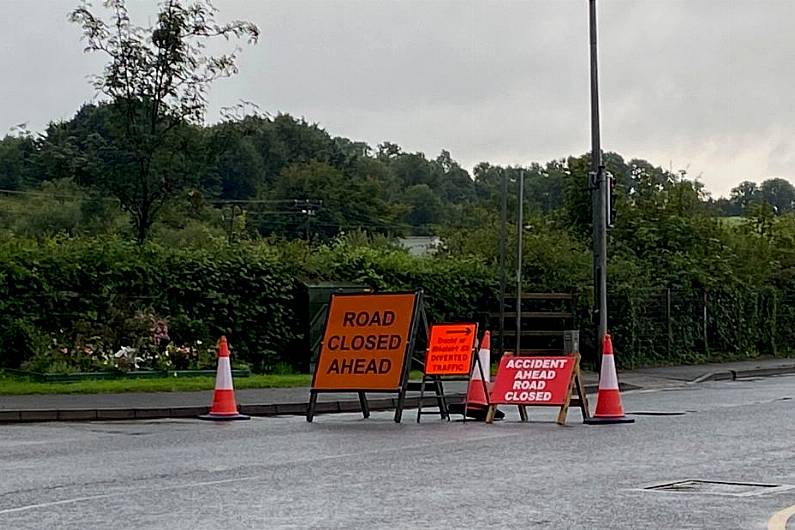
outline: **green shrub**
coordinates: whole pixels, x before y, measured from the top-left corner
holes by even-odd
[[[213,364],[212,348],[221,334],[228,337],[235,362],[245,362],[257,371],[284,371],[293,361],[304,328],[296,319],[298,282],[319,280],[357,282],[382,291],[423,289],[427,314],[431,322],[471,320],[486,324],[486,314],[497,308],[498,272],[488,259],[471,254],[415,257],[388,244],[377,244],[359,236],[312,249],[304,242],[264,241],[229,244],[219,240],[202,241],[201,248],[149,244],[141,246],[114,239],[60,238],[41,240],[7,239],[0,241],[0,366],[68,371],[116,367],[111,357],[122,345],[140,350],[151,368],[170,362],[193,366]],[[704,361],[714,354],[738,359],[790,350],[793,334],[792,294],[777,287],[760,288],[728,281],[705,288],[684,272],[665,277],[626,251],[611,257],[609,323],[622,367]],[[576,291],[584,344],[590,344],[588,266],[582,246],[566,238],[556,257],[553,235],[528,237],[527,289]],[[168,324],[169,354],[152,342],[152,325],[159,319]],[[670,343],[665,294],[671,277],[677,280],[671,291]],[[704,344],[703,299],[706,288],[708,301],[707,340]],[[203,342],[202,359],[181,353]]]

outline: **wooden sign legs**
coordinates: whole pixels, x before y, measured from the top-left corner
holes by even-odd
[[[566,422],[568,411],[571,401],[572,393],[576,390],[578,399],[575,403],[580,407],[583,419],[588,419],[590,416],[585,387],[580,368],[580,357],[579,353],[575,353],[575,364],[571,381],[569,386],[569,390],[566,399],[559,412],[556,423],[563,426]]]

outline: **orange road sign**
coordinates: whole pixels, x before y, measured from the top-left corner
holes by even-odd
[[[416,293],[381,293],[375,294],[334,294],[329,305],[327,319],[312,386],[313,390],[389,391],[401,391],[411,335],[417,297]]]
[[[476,324],[464,323],[462,324],[436,324],[431,326],[429,345],[426,357],[425,368],[425,375],[459,375],[468,376],[472,367],[473,351],[476,334]]]

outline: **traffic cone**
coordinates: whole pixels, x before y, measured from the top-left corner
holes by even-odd
[[[236,420],[249,420],[249,416],[239,414],[237,407],[234,391],[231,370],[228,345],[226,337],[222,336],[219,342],[218,353],[218,360],[216,380],[212,405],[208,414],[199,416],[200,419],[207,420],[223,421]]]
[[[473,369],[468,386],[466,402],[453,404],[449,405],[449,411],[454,414],[464,414],[469,417],[478,420],[485,420],[489,405],[489,400],[484,388],[483,381],[485,380],[488,391],[490,394],[492,386],[490,382],[490,334],[487,330],[484,335],[479,348],[478,355],[483,371],[483,378],[477,365],[473,366]],[[497,410],[495,413],[495,419],[502,419],[505,414],[501,411]]]
[[[490,384],[490,332],[486,330],[480,345],[478,355],[480,363],[483,373],[481,378],[481,371],[477,365],[473,365],[473,370],[469,382],[467,394],[467,404],[468,408],[487,408],[489,404],[488,396],[485,394],[483,380],[485,380],[487,388],[491,391]]]
[[[625,416],[621,401],[620,392],[615,366],[611,336],[605,333],[603,344],[602,362],[600,374],[596,408],[594,416],[583,421],[588,424],[632,423],[636,420]]]

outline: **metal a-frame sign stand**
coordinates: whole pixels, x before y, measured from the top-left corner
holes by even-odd
[[[466,375],[457,373],[447,374],[442,373],[426,374],[427,367],[423,363],[423,374],[417,413],[417,423],[421,422],[422,415],[433,414],[440,414],[442,420],[451,420],[447,397],[444,391],[443,382],[465,381],[470,384],[476,365],[488,404],[489,398],[489,390],[479,353],[478,326],[474,324],[474,341],[471,350],[471,359],[467,367]],[[434,383],[439,411],[423,411],[425,384],[430,381]],[[469,396],[467,391],[465,398],[463,412],[463,421],[466,422],[469,406]],[[431,346],[429,343],[429,351]]]
[[[370,414],[366,393],[397,393],[397,400],[394,421],[400,424],[406,401],[406,394],[409,388],[409,377],[417,333],[421,323],[427,329],[427,321],[423,306],[423,293],[420,288],[415,291],[396,293],[388,292],[378,293],[332,294],[326,318],[323,341],[313,377],[313,381],[307,408],[306,421],[312,422],[315,414],[318,395],[324,393],[354,392],[358,394],[362,413],[364,418],[368,418]],[[364,307],[367,301],[365,297],[391,296],[389,295],[412,295],[414,300],[411,312],[411,322],[408,328],[408,336],[404,342],[405,346],[403,350],[399,385],[395,388],[370,388],[362,386],[341,384],[336,386],[316,387],[324,350],[329,347],[329,324],[335,299],[346,297],[360,297]]]

